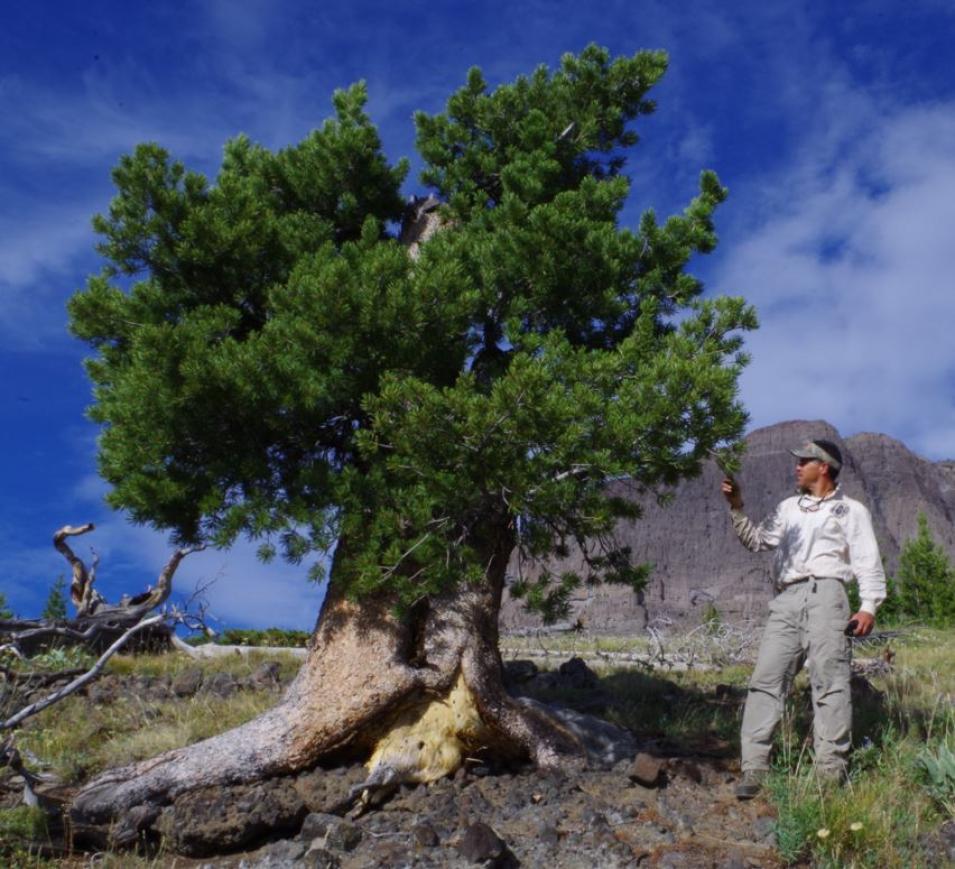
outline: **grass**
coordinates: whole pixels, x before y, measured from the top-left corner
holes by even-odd
[[[925,865],[927,843],[942,822],[951,817],[954,778],[935,788],[922,760],[927,756],[936,758],[955,747],[955,712],[951,703],[955,690],[955,640],[949,631],[919,628],[892,643],[896,652],[893,673],[870,680],[879,693],[857,698],[854,707],[854,750],[850,780],[843,788],[823,788],[812,775],[809,741],[811,716],[806,687],[797,685],[795,698],[779,734],[776,766],[768,787],[778,812],[777,836],[782,857],[792,863],[802,860],[819,867],[909,867]]]
[[[671,672],[687,670],[721,670],[749,657],[759,633],[752,624],[724,624],[716,616],[689,630],[669,625],[656,626],[651,633],[644,635],[596,635],[583,630],[518,636],[506,635],[502,641],[502,651],[506,658],[527,657],[559,660],[575,655],[590,661],[604,661],[607,665],[636,663]]]
[[[506,636],[502,642],[511,657],[520,657],[522,652],[543,653],[558,658],[571,655],[596,656],[602,653],[617,653],[621,652],[646,653],[650,648],[648,640],[641,636],[601,636],[588,633],[578,633],[572,632],[519,636]]]
[[[181,654],[136,655],[117,655],[109,661],[106,672],[121,675],[165,676],[174,678],[185,671],[201,667],[204,674],[227,672],[237,677],[250,675],[265,661],[275,661],[279,663],[282,674],[286,677],[296,673],[301,664],[301,659],[284,654],[266,651],[260,652],[253,652],[248,655],[230,655],[205,659],[197,661]]]
[[[838,869],[926,866],[926,846],[939,825],[952,816],[955,805],[955,766],[948,752],[955,752],[955,641],[951,631],[913,627],[891,642],[896,655],[892,672],[869,680],[876,690],[855,697],[851,780],[842,788],[822,787],[812,773],[811,739],[812,713],[806,674],[798,676],[777,740],[774,769],[768,784],[768,794],[777,811],[777,838],[780,854],[788,863]],[[610,698],[604,716],[645,738],[655,738],[673,751],[700,752],[731,758],[738,756],[741,698],[751,669],[746,665],[660,674],[654,671],[602,667],[597,671]],[[554,690],[538,692],[539,699],[576,704],[579,692]],[[881,654],[881,648],[860,649],[856,657]],[[576,654],[588,646],[578,638]],[[627,650],[640,647],[633,641]]]
[[[268,690],[242,690],[227,698],[202,692],[191,698],[149,701],[130,691],[116,702],[93,705],[80,696],[70,696],[29,721],[18,733],[18,745],[36,755],[44,766],[66,783],[78,783],[107,768],[151,757],[163,751],[183,746],[244,723],[275,704],[275,693]],[[154,655],[133,657],[118,656],[110,661],[106,673],[131,677],[176,677],[180,672],[200,665],[183,655]],[[295,671],[301,662],[286,656],[250,655],[207,660],[201,664],[204,673],[228,672],[238,678],[251,675],[263,660],[277,660],[287,676]]]
[[[606,714],[609,720],[632,731],[640,737],[664,739],[676,748],[687,751],[711,751],[714,740],[727,743],[724,750],[733,753],[738,742],[738,703],[734,698],[734,690],[741,691],[747,674],[743,667],[735,667],[722,672],[692,671],[669,674],[664,678],[636,671],[616,670],[605,676],[603,683],[616,699]],[[727,685],[731,691],[717,697],[716,685]]]
[[[52,842],[48,830],[47,816],[41,809],[21,805],[14,807],[0,809],[0,864],[6,869],[50,869],[63,864],[52,855]]]

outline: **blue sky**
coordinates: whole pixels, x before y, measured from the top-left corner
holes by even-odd
[[[18,613],[35,615],[65,563],[50,546],[50,535],[61,524],[95,521],[98,531],[75,544],[84,557],[92,544],[102,556],[99,584],[107,597],[140,590],[155,579],[170,550],[163,535],[131,525],[104,506],[95,467],[95,429],[83,416],[91,394],[80,364],[86,349],[66,333],[65,301],[99,265],[89,218],[111,198],[110,168],[140,141],[157,141],[192,168],[214,175],[225,140],[241,131],[273,149],[295,142],[330,114],[330,92],[361,78],[369,82],[369,107],[390,157],[413,156],[413,110],[437,111],[473,64],[495,85],[594,41],[620,54],[653,47],[669,51],[671,69],[655,93],[659,111],[640,125],[641,142],[628,165],[635,184],[623,221],[632,224],[649,205],[664,215],[682,207],[693,194],[700,168],[714,168],[731,192],[718,217],[721,247],[694,267],[712,293],[742,294],[757,306],[763,327],[747,341],[754,359],[741,384],[754,427],[792,418],[826,418],[844,434],[886,432],[929,459],[955,458],[955,297],[950,267],[955,223],[955,69],[949,59],[955,33],[955,6],[950,1],[833,3],[616,1],[593,4],[535,0],[482,3],[246,0],[136,4],[92,0],[84,4],[38,1],[6,6],[0,41],[0,589]],[[181,591],[212,578],[211,609],[226,624],[311,628],[321,595],[298,568],[258,565],[248,545],[227,552],[205,552],[186,559],[177,578]],[[423,192],[411,173],[407,192]]]

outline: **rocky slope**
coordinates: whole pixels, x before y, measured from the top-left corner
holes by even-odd
[[[579,619],[588,630],[623,634],[643,630],[650,620],[660,618],[696,623],[709,602],[727,619],[760,618],[772,591],[768,579],[770,554],[752,555],[741,546],[733,533],[719,486],[722,475],[713,463],[707,463],[700,477],[680,483],[668,504],[660,504],[653,496],[632,491],[620,482],[622,490],[639,501],[645,511],[641,521],[620,524],[617,537],[631,548],[633,562],[653,564],[650,582],[640,595],[621,587],[582,588],[572,602],[572,621]],[[792,491],[794,461],[787,450],[809,438],[825,438],[840,444],[845,462],[840,481],[846,493],[869,506],[887,570],[894,571],[901,547],[916,531],[918,513],[924,511],[936,540],[955,556],[955,462],[930,462],[914,454],[905,445],[885,435],[864,433],[844,439],[825,421],[791,421],[756,430],[747,437],[748,450],[738,478],[743,490],[746,513],[758,521]],[[539,622],[525,613],[519,602],[506,597],[500,621],[504,631],[534,628]],[[579,550],[557,564],[558,569],[577,568],[581,560]]]
[[[553,671],[540,671],[529,661],[509,661],[505,668],[505,680],[513,695],[542,702],[555,695],[572,704],[576,719],[619,714],[637,697],[654,712],[642,716],[644,726],[629,734],[616,728],[621,753],[589,768],[545,773],[520,765],[509,766],[486,754],[472,758],[453,776],[425,786],[404,785],[378,794],[366,807],[355,797],[354,788],[368,776],[361,764],[321,767],[256,783],[199,788],[164,809],[158,824],[164,841],[143,841],[149,855],[85,853],[82,849],[102,846],[85,839],[83,829],[58,822],[61,801],[70,799],[73,786],[41,785],[40,802],[49,814],[50,832],[33,840],[5,839],[0,827],[0,865],[33,866],[35,859],[19,861],[29,848],[64,866],[152,866],[164,869],[247,869],[413,867],[552,867],[556,869],[645,866],[690,869],[738,869],[783,866],[775,808],[764,796],[741,804],[732,791],[738,776],[738,745],[726,732],[736,728],[743,691],[739,686],[679,684],[654,671],[618,669],[599,676],[575,657]],[[108,674],[75,702],[113,709],[119,716],[132,705],[156,709],[164,703],[201,704],[205,695],[278,690],[291,676],[289,669],[266,661],[247,677],[189,667],[174,676]],[[921,834],[914,866],[950,866],[955,855],[955,820]],[[860,675],[853,676],[854,703],[872,723],[886,720],[881,692]],[[19,782],[0,776],[0,810],[19,805],[23,790]],[[689,726],[672,733],[658,729],[663,708]],[[132,812],[113,828],[113,835],[126,836],[137,816]],[[805,688],[796,696],[796,707],[808,714],[809,698]]]
[[[404,785],[379,794],[364,810],[352,790],[367,778],[367,769],[357,764],[314,769],[257,783],[204,788],[189,792],[164,810],[158,825],[164,839],[148,865],[213,869],[284,869],[288,867],[461,867],[624,867],[643,865],[678,867],[767,867],[783,865],[777,850],[774,809],[765,799],[739,804],[732,793],[738,774],[735,745],[705,731],[693,739],[674,739],[660,732],[633,734],[613,728],[623,740],[618,753],[593,768],[543,774],[529,767],[498,764],[493,757],[472,758],[453,776],[425,786]],[[635,690],[664,699],[668,706],[708,710],[707,718],[736,715],[740,693],[730,690],[698,692],[655,675],[622,671],[600,678],[576,657],[552,672],[540,672],[530,661],[510,661],[504,674],[510,691],[522,698],[556,694],[573,699],[577,717],[589,718],[584,708],[603,714]],[[202,702],[204,695],[278,689],[285,681],[277,664],[266,663],[246,679],[189,667],[175,677],[108,674],[91,688],[81,702],[120,709],[131,703]],[[54,824],[50,837],[29,844],[52,858],[64,857],[64,865],[87,865],[86,858],[72,848],[102,847],[77,828]],[[22,788],[0,778],[0,808],[18,805]],[[131,854],[117,853],[108,865],[140,865]],[[120,819],[112,833],[122,838],[136,816]],[[68,800],[72,788],[60,786],[42,794]],[[7,854],[0,831],[0,865]]]

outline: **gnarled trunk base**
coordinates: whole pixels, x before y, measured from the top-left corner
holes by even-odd
[[[238,728],[152,759],[107,772],[90,782],[74,798],[70,814],[76,839],[127,846],[158,829],[161,814],[176,801],[209,787],[244,785],[313,768],[327,757],[349,755],[367,762],[368,778],[354,789],[355,797],[403,782],[429,782],[454,771],[470,753],[489,752],[498,757],[526,757],[541,766],[556,766],[586,754],[578,737],[540,707],[520,705],[504,691],[496,630],[497,594],[466,589],[441,599],[404,621],[396,620],[385,601],[355,603],[333,594],[326,601],[309,653],[300,671],[278,706]]]

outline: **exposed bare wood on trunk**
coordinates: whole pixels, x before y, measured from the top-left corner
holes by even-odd
[[[440,673],[412,668],[403,659],[406,632],[391,614],[389,601],[354,603],[332,592],[327,599],[307,659],[279,705],[246,725],[189,747],[169,752],[157,758],[109,772],[87,785],[74,800],[74,813],[80,820],[97,822],[107,819],[123,806],[167,803],[178,795],[203,785],[242,783],[311,766],[324,754],[360,740],[363,729],[415,690],[439,690],[445,680]]]
[[[501,533],[497,539],[497,550],[488,561],[489,567],[485,584],[479,588],[462,590],[455,594],[451,606],[460,613],[459,632],[469,640],[461,651],[460,664],[466,683],[474,696],[484,721],[499,734],[498,743],[527,755],[540,767],[560,766],[569,756],[582,754],[582,749],[576,739],[554,718],[540,711],[519,705],[505,691],[502,678],[503,667],[499,649],[499,633],[498,620],[505,579],[505,573],[513,545],[511,534]]]
[[[425,197],[414,197],[408,204],[399,239],[408,249],[409,256],[413,259],[417,259],[422,245],[433,236],[442,228],[443,222],[439,212],[440,202],[435,196],[431,195]]]

